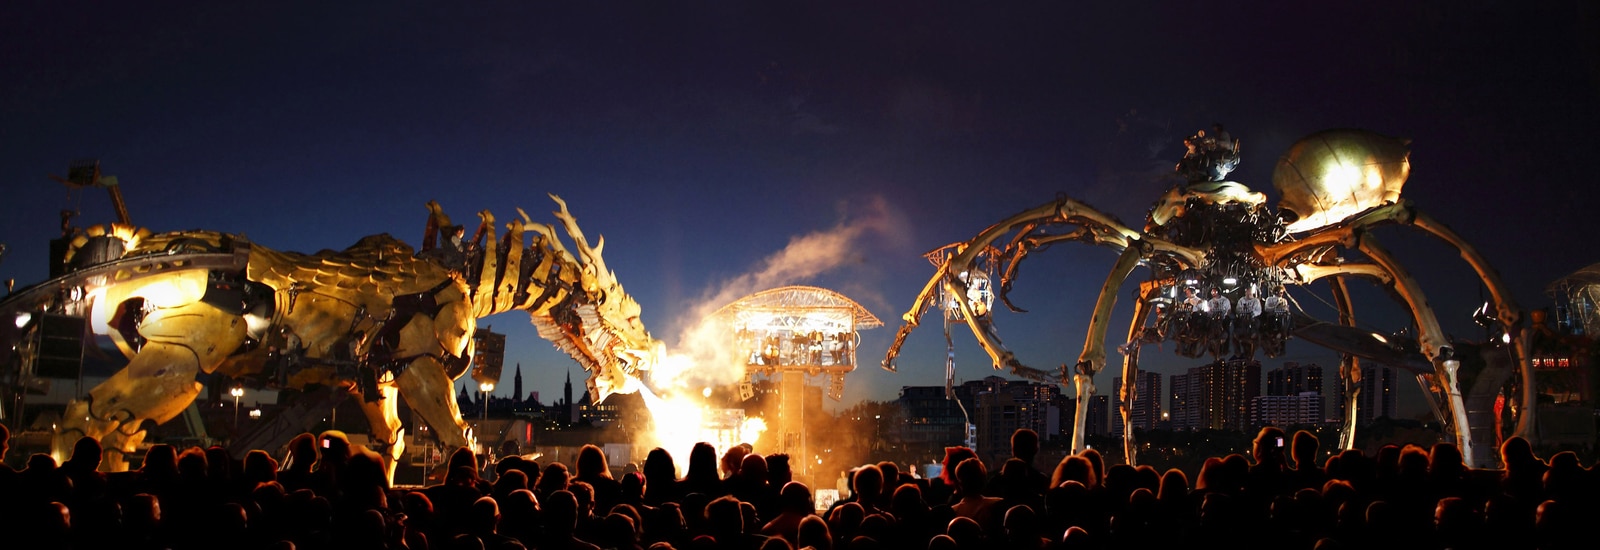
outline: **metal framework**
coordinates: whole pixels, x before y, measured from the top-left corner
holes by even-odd
[[[733,302],[713,313],[712,318],[729,329],[738,361],[745,370],[744,380],[740,387],[741,398],[748,399],[753,396],[754,376],[761,375],[778,381],[778,416],[775,428],[777,450],[793,456],[808,457],[805,430],[805,383],[808,376],[828,376],[827,394],[836,401],[842,398],[845,375],[856,368],[855,354],[860,340],[858,330],[880,327],[883,322],[858,303],[834,291],[813,286],[789,286],[759,292]],[[803,471],[809,462],[801,459],[799,466]]]
[[[1472,388],[1461,388],[1461,364],[1416,279],[1370,232],[1380,226],[1412,227],[1456,249],[1492,295],[1483,319],[1496,330],[1519,377],[1516,435],[1533,436],[1535,384],[1527,364],[1527,334],[1520,309],[1495,271],[1467,241],[1399,195],[1410,169],[1408,141],[1359,130],[1327,130],[1300,140],[1277,163],[1272,182],[1283,197],[1276,211],[1265,206],[1265,196],[1239,183],[1220,180],[1237,161],[1238,141],[1190,139],[1190,154],[1177,168],[1190,182],[1174,187],[1153,204],[1143,229],[1130,228],[1115,217],[1066,196],[1006,218],[967,241],[943,247],[937,270],[908,313],[882,364],[891,372],[903,342],[931,306],[946,309],[946,319],[963,318],[995,365],[1024,378],[1076,387],[1077,406],[1072,449],[1083,450],[1088,398],[1096,391],[1091,379],[1107,365],[1107,332],[1112,312],[1130,274],[1141,265],[1151,273],[1134,291],[1134,314],[1125,343],[1114,347],[1123,355],[1122,415],[1128,420],[1137,394],[1138,356],[1143,345],[1175,339],[1180,354],[1191,357],[1252,356],[1258,348],[1275,357],[1290,334],[1302,335],[1279,287],[1327,280],[1332,286],[1339,313],[1339,324],[1317,324],[1314,342],[1344,353],[1339,376],[1349,398],[1339,447],[1354,446],[1356,397],[1361,389],[1359,361],[1368,349],[1393,346],[1357,327],[1346,284],[1351,279],[1368,280],[1388,290],[1411,313],[1424,366],[1420,375],[1441,403],[1439,420],[1450,428],[1469,464],[1492,456],[1492,447],[1475,448],[1467,396],[1500,390],[1502,381],[1478,376]],[[1100,289],[1078,363],[1053,372],[1024,365],[1001,342],[978,285],[989,285],[986,266],[1007,265],[998,287],[999,298],[1014,309],[1006,297],[1023,258],[1057,242],[1078,242],[1111,248],[1120,254]],[[1135,464],[1136,446],[1130,430],[1125,433],[1124,451],[1129,464]],[[1274,290],[1264,301],[1255,297],[1255,288]]]
[[[513,310],[526,310],[540,334],[591,372],[589,389],[597,402],[609,394],[637,390],[641,373],[655,364],[664,348],[639,322],[639,306],[624,290],[602,259],[603,240],[591,248],[562,199],[551,196],[560,209],[554,214],[576,248],[567,250],[552,225],[515,219],[499,239],[491,212],[481,211],[477,238],[462,242],[463,226],[452,225],[437,203],[431,203],[422,252],[386,235],[368,236],[344,251],[309,255],[268,249],[235,235],[200,230],[154,234],[122,224],[91,227],[75,235],[61,262],[67,274],[0,298],[0,346],[33,340],[40,324],[26,321],[48,313],[86,317],[89,329],[112,340],[129,361],[128,366],[68,405],[51,444],[59,460],[81,436],[97,437],[108,453],[105,468],[126,469],[122,455],[133,451],[145,438],[144,420],[161,424],[179,415],[200,392],[199,373],[215,373],[296,390],[314,385],[352,387],[372,427],[376,447],[392,465],[404,448],[397,405],[402,396],[450,447],[472,446],[473,437],[455,404],[452,380],[462,375],[474,350],[470,339],[479,318]],[[25,384],[32,356],[0,356],[0,371]],[[498,373],[476,372],[480,383],[498,379]]]
[[[1563,302],[1564,314],[1556,316],[1558,320],[1587,335],[1594,335],[1600,332],[1600,262],[1585,267],[1551,283],[1546,290],[1547,294]]]

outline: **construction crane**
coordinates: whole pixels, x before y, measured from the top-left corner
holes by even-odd
[[[92,187],[104,188],[108,191],[117,215],[119,223],[132,226],[116,177],[102,174],[100,168],[100,163],[98,159],[83,159],[70,162],[66,178],[54,175],[48,176],[53,180],[65,185],[74,190]]]

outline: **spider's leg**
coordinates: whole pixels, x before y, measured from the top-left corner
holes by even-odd
[[[940,287],[940,283],[949,271],[948,259],[933,276],[918,295],[917,299],[911,309],[901,317],[904,323],[898,331],[881,364],[882,368],[891,372],[896,372],[895,360],[898,356],[906,338],[920,323],[921,319],[933,302]]]
[[[1339,376],[1345,400],[1341,422],[1339,449],[1355,449],[1355,434],[1358,414],[1359,397],[1362,387],[1360,358],[1353,354],[1343,353],[1340,359]],[[1353,309],[1345,276],[1334,276],[1330,280],[1334,302],[1337,306],[1340,324],[1347,327],[1355,327],[1355,321]]]
[[[1458,446],[1469,467],[1476,467],[1473,450],[1474,444],[1464,400],[1461,393],[1457,374],[1460,365],[1441,327],[1418,282],[1368,233],[1355,234],[1357,248],[1364,254],[1393,277],[1392,289],[1398,293],[1410,309],[1419,331],[1419,339],[1423,353],[1434,363],[1435,373],[1446,395]]]
[[[1120,394],[1120,403],[1119,412],[1123,419],[1124,453],[1128,465],[1136,465],[1136,444],[1133,437],[1134,430],[1133,411],[1138,396],[1139,376],[1138,360],[1143,334],[1151,309],[1151,299],[1160,295],[1161,285],[1159,281],[1147,281],[1141,284],[1140,298],[1135,304],[1135,311],[1129,328],[1128,343],[1118,349],[1124,354],[1122,384],[1118,390]]]
[[[1503,327],[1511,345],[1512,362],[1520,377],[1521,397],[1521,406],[1516,409],[1520,412],[1514,435],[1530,439],[1535,438],[1536,398],[1535,380],[1529,360],[1531,353],[1531,334],[1525,325],[1523,311],[1515,301],[1498,273],[1481,255],[1477,250],[1448,227],[1420,210],[1412,209],[1412,226],[1440,239],[1457,249],[1461,256],[1474,270],[1488,291],[1496,309],[1496,314]]]

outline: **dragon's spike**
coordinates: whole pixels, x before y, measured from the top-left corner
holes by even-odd
[[[442,206],[435,200],[431,200],[426,204],[426,208],[429,212],[429,216],[425,226],[425,233],[422,245],[422,250],[430,250],[437,247],[437,235],[439,230],[443,227],[450,225],[450,219],[442,210]]]
[[[574,257],[565,247],[550,225],[533,221],[529,215],[521,208],[516,208],[523,219],[524,223],[525,229],[531,229],[543,237],[542,241],[547,244],[550,248],[560,255],[569,258]]]
[[[601,254],[603,239],[600,247],[591,247],[576,221],[569,211],[564,200],[554,194],[548,194],[560,209],[553,213],[560,221],[577,248],[585,276],[585,290],[593,291],[612,287],[616,285],[616,280],[606,266]]]
[[[473,313],[475,318],[481,318],[494,313],[494,298],[497,281],[495,276],[499,270],[500,257],[498,253],[498,239],[493,226],[494,220],[491,211],[485,210],[478,213],[481,221],[480,226],[472,242],[482,250],[482,267],[479,279],[473,289]]]
[[[509,311],[514,305],[514,298],[525,283],[521,278],[523,252],[526,246],[525,225],[521,220],[515,220],[506,226],[507,230],[502,239],[502,246],[505,250],[502,270],[504,274],[497,283],[493,296],[493,313]]]

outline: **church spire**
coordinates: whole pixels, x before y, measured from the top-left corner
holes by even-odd
[[[514,403],[520,403],[524,400],[523,387],[523,381],[520,369],[520,362],[517,364],[514,379],[514,388],[512,398]]]
[[[570,367],[567,369],[566,382],[564,388],[564,405],[567,409],[566,420],[570,423],[576,423],[576,404],[573,402],[572,395],[571,372]]]

